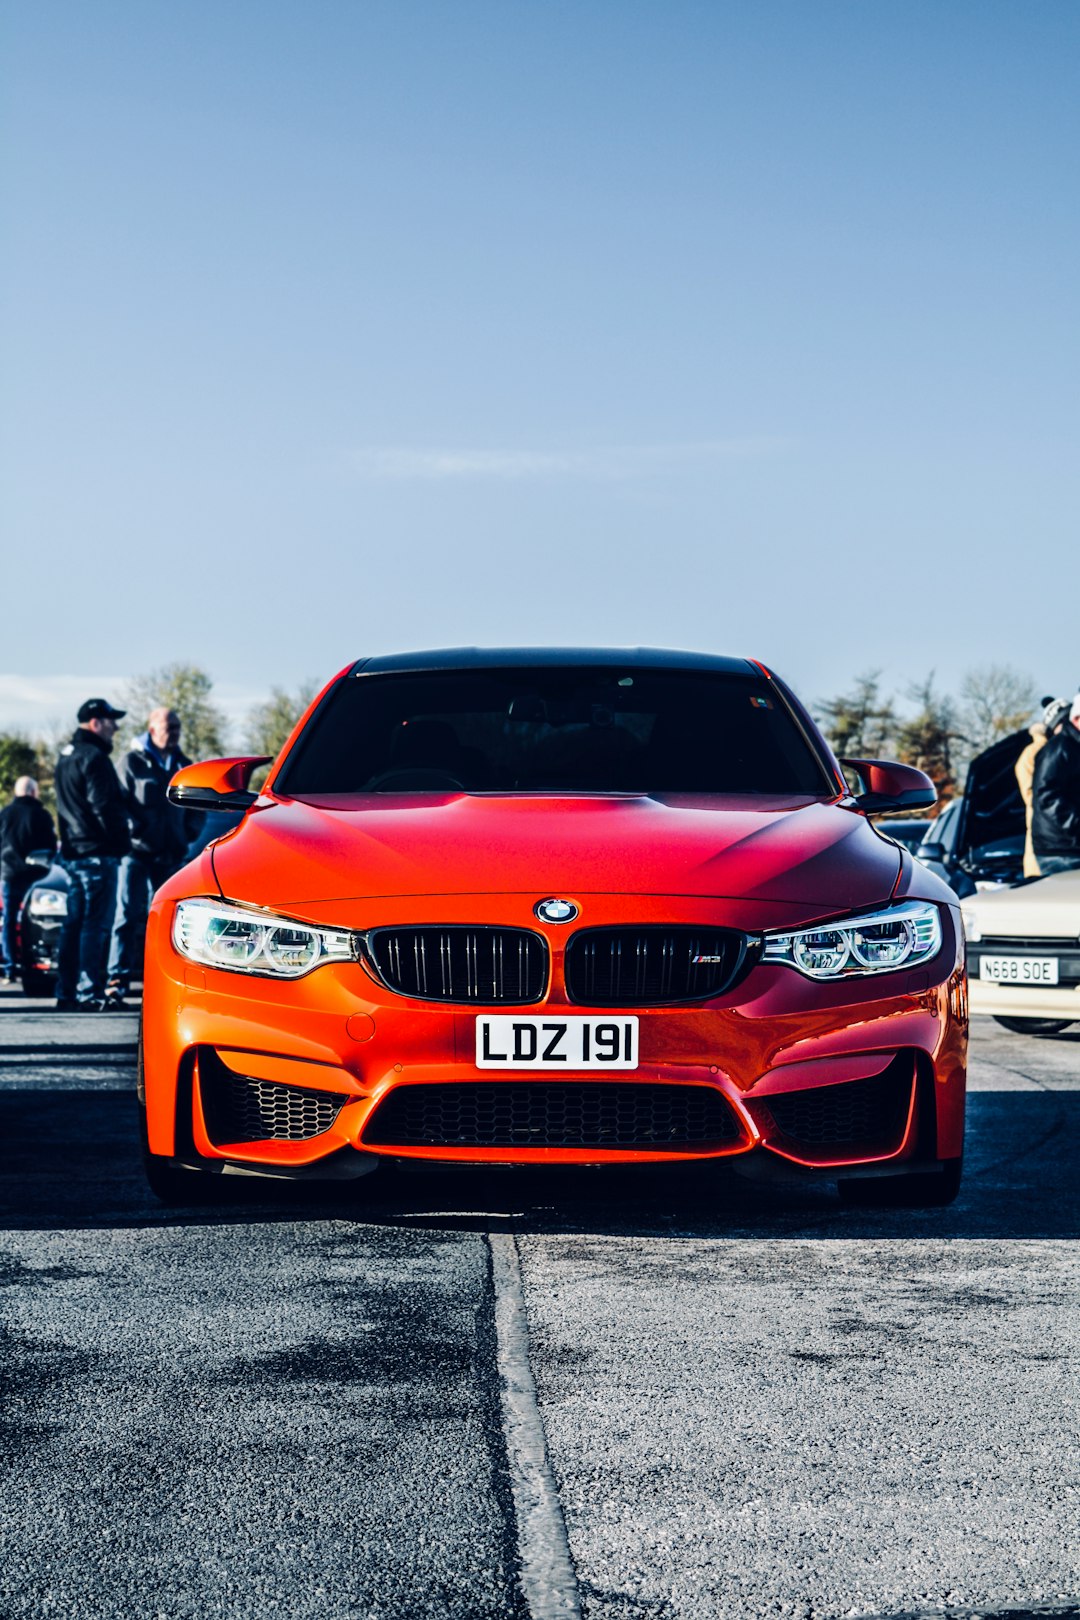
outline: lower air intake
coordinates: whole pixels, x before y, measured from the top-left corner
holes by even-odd
[[[212,1053],[200,1054],[200,1091],[208,1135],[215,1145],[269,1140],[304,1141],[320,1135],[331,1128],[347,1098],[341,1094],[271,1082],[233,1073]]]
[[[843,1148],[874,1146],[885,1150],[898,1144],[907,1120],[913,1080],[912,1058],[901,1055],[881,1074],[872,1078],[819,1087],[807,1091],[771,1096],[763,1100],[777,1127],[790,1142],[812,1149],[838,1150]]]
[[[738,1141],[742,1135],[737,1119],[721,1094],[709,1086],[595,1083],[501,1082],[404,1085],[393,1089],[373,1114],[362,1136],[365,1144],[407,1147],[548,1148],[688,1151],[722,1147]]]

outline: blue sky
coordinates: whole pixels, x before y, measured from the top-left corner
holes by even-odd
[[[0,724],[10,720],[14,676],[39,695],[185,658],[205,664],[234,700],[333,671],[361,652],[462,643],[639,643],[747,653],[769,661],[814,700],[876,666],[896,690],[935,667],[947,687],[971,666],[1008,661],[1062,692],[1078,685],[1080,9],[1072,0],[878,3],[410,3],[118,3],[8,5],[2,23],[3,571]]]

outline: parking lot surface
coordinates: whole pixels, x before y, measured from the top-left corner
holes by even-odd
[[[1080,1030],[1039,1041],[975,1020],[967,1177],[955,1207],[919,1213],[842,1209],[829,1189],[770,1192],[710,1171],[385,1173],[338,1193],[239,1181],[213,1207],[164,1212],[143,1187],[134,1141],[134,1016],[57,1015],[11,991],[0,992],[0,1251],[3,1386],[0,1616],[320,1617],[324,1620],[575,1616],[612,1620],[957,1614],[1070,1613],[1079,1593],[1076,1163]]]

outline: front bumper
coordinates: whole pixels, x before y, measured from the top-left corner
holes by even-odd
[[[790,1165],[822,1170],[959,1157],[962,1149],[967,1025],[964,972],[957,917],[948,913],[943,951],[929,967],[868,979],[820,985],[783,966],[758,964],[733,990],[708,1002],[653,1008],[611,1008],[612,1017],[632,1011],[640,1018],[640,1066],[629,1074],[558,1076],[561,1083],[608,1087],[630,1106],[645,1097],[626,1088],[659,1087],[723,1098],[732,1123],[722,1136],[687,1144],[524,1141],[395,1141],[376,1125],[382,1104],[405,1087],[481,1087],[551,1087],[550,1075],[482,1071],[475,1066],[475,1020],[485,1009],[410,999],[390,992],[359,962],[326,965],[298,981],[275,981],[196,966],[178,955],[170,942],[171,900],[158,896],[148,926],[144,996],[144,1058],[148,1140],[154,1154],[299,1175],[351,1153],[402,1159],[511,1164],[585,1164],[731,1158],[762,1153]],[[839,1087],[892,1086],[887,1130],[859,1127],[860,1137],[844,1140],[819,1126]],[[545,1000],[521,1009],[522,1015],[605,1014],[601,1008],[568,1005],[558,969],[567,936],[551,926],[554,974]],[[234,1120],[273,1119],[280,1108],[309,1120],[303,1137],[252,1139],[250,1124],[239,1137]],[[650,897],[638,905],[669,922],[700,919],[702,902]],[[611,896],[605,904],[590,896],[590,921],[626,921],[627,897]],[[238,1085],[245,1088],[242,1114],[220,1104]],[[816,1107],[799,1111],[789,1099],[816,1094]],[[457,909],[468,919],[469,899],[454,897]],[[819,1122],[794,1134],[792,1119]],[[489,918],[494,897],[483,897]]]
[[[1044,1019],[1048,1018],[1080,1021],[1080,987],[1068,986],[1004,984],[973,978],[970,982],[971,1012],[1004,1017]]]
[[[969,944],[971,1010],[976,1013],[1013,1018],[1080,1020],[1080,948],[1075,937],[1024,938],[994,935]],[[1025,983],[1004,983],[981,977],[981,968],[983,956],[1000,959],[1055,961],[1059,978],[1057,985]]]

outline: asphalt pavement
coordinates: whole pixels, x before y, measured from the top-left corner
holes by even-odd
[[[1078,1474],[1077,1172],[1080,1027],[1053,1041],[1017,1036],[975,1020],[967,1177],[955,1207],[922,1213],[847,1210],[827,1187],[778,1193],[707,1172],[386,1172],[338,1191],[236,1181],[211,1208],[164,1212],[143,1187],[134,1144],[134,1015],[63,1015],[0,990],[0,1503],[0,1617],[324,1619],[682,1620],[1080,1613]]]

